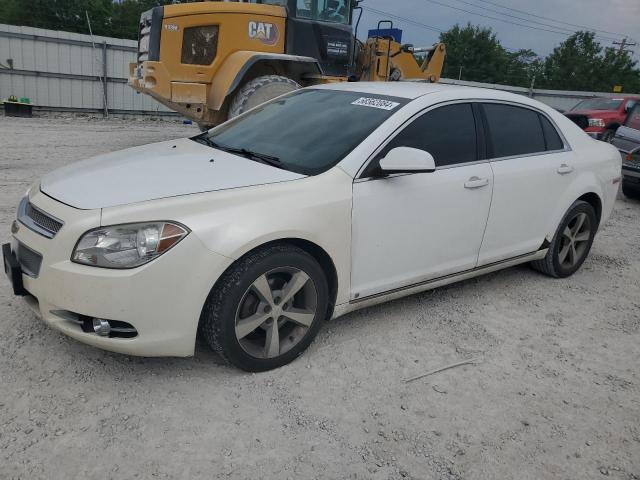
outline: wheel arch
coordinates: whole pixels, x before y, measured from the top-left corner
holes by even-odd
[[[600,224],[602,216],[602,200],[599,195],[594,192],[587,192],[578,198],[576,201],[584,201],[590,204],[594,209],[596,213],[598,224]]]
[[[211,85],[209,103],[211,109],[220,111],[228,102],[232,94],[246,82],[262,75],[274,74],[288,77],[300,83],[303,76],[307,74],[321,74],[322,70],[317,60],[311,57],[297,56],[293,55],[244,51],[238,51],[229,56],[220,68]]]
[[[579,200],[585,201],[594,207],[600,225],[603,214],[604,204],[604,193],[598,180],[595,174],[585,171],[579,176],[565,192],[561,199],[557,202],[557,207],[550,219],[550,223],[548,224],[546,240],[551,241],[562,219],[573,203]]]
[[[303,250],[314,258],[318,262],[326,276],[327,282],[329,289],[329,309],[327,313],[327,319],[332,317],[338,293],[339,282],[338,277],[338,271],[333,259],[327,250],[314,241],[297,236],[285,236],[268,240],[263,240],[258,243],[245,247],[236,253],[233,257],[235,259],[213,285],[212,289],[228,270],[234,266],[241,259],[257,250],[277,244],[286,244],[295,246]]]

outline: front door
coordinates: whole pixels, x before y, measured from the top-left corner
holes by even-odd
[[[415,119],[385,146],[353,186],[352,253],[352,299],[366,297],[450,274],[472,269],[476,266],[490,207],[493,184],[493,175],[489,163],[483,160],[477,139],[477,129],[472,106],[466,102],[434,108]],[[381,178],[376,172],[377,164],[390,149],[402,146],[426,150],[434,156],[437,168],[435,172],[393,175]]]

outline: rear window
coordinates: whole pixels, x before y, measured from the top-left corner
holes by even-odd
[[[277,158],[285,169],[308,175],[314,175],[324,172],[338,163],[378,127],[407,103],[408,99],[353,92],[317,89],[303,89],[269,102],[215,128],[206,134],[212,142],[234,149],[244,149]]]
[[[640,130],[640,103],[637,103],[631,111],[628,116],[624,124],[626,126],[633,129]]]
[[[546,151],[545,138],[542,125],[537,112],[524,108],[510,105],[498,104],[484,104],[485,115],[488,122],[489,136],[492,152],[491,158],[499,158],[537,153]]]
[[[546,150],[550,151],[561,150],[564,148],[564,144],[557,131],[555,127],[551,123],[545,116],[540,114],[539,117],[542,124],[545,139],[546,143]]]

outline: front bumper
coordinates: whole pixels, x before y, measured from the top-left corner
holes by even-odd
[[[152,262],[137,268],[126,270],[105,269],[76,264],[70,261],[72,251],[80,235],[100,224],[100,211],[75,209],[62,204],[39,192],[35,192],[29,200],[39,208],[63,220],[66,224],[53,239],[46,238],[23,225],[14,234],[11,244],[12,251],[17,251],[18,242],[41,254],[42,261],[38,276],[22,274],[22,285],[28,294],[24,297],[29,305],[48,325],[81,342],[119,353],[144,356],[188,356],[193,355],[198,324],[202,308],[209,292],[217,279],[230,264],[231,260],[208,250],[193,232],[168,252]],[[69,312],[76,315],[125,322],[135,327],[138,335],[133,338],[111,338],[84,331],[78,323],[70,320],[69,315],[59,312]]]

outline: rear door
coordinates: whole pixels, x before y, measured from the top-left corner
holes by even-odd
[[[473,109],[471,103],[457,103],[438,107],[416,117],[380,151],[353,187],[352,244],[352,298],[361,298],[398,288],[402,288],[434,278],[475,268],[489,211],[493,181],[491,168],[484,158]],[[437,168],[435,172],[391,175],[384,178],[375,174],[379,161],[390,149],[402,146],[426,150],[434,156]]]
[[[543,245],[550,216],[557,206],[557,202],[576,174],[574,156],[552,122],[544,113],[519,105],[495,102],[482,104],[486,126],[488,150],[494,175],[493,198],[488,223],[479,257],[479,266],[534,252]]]

